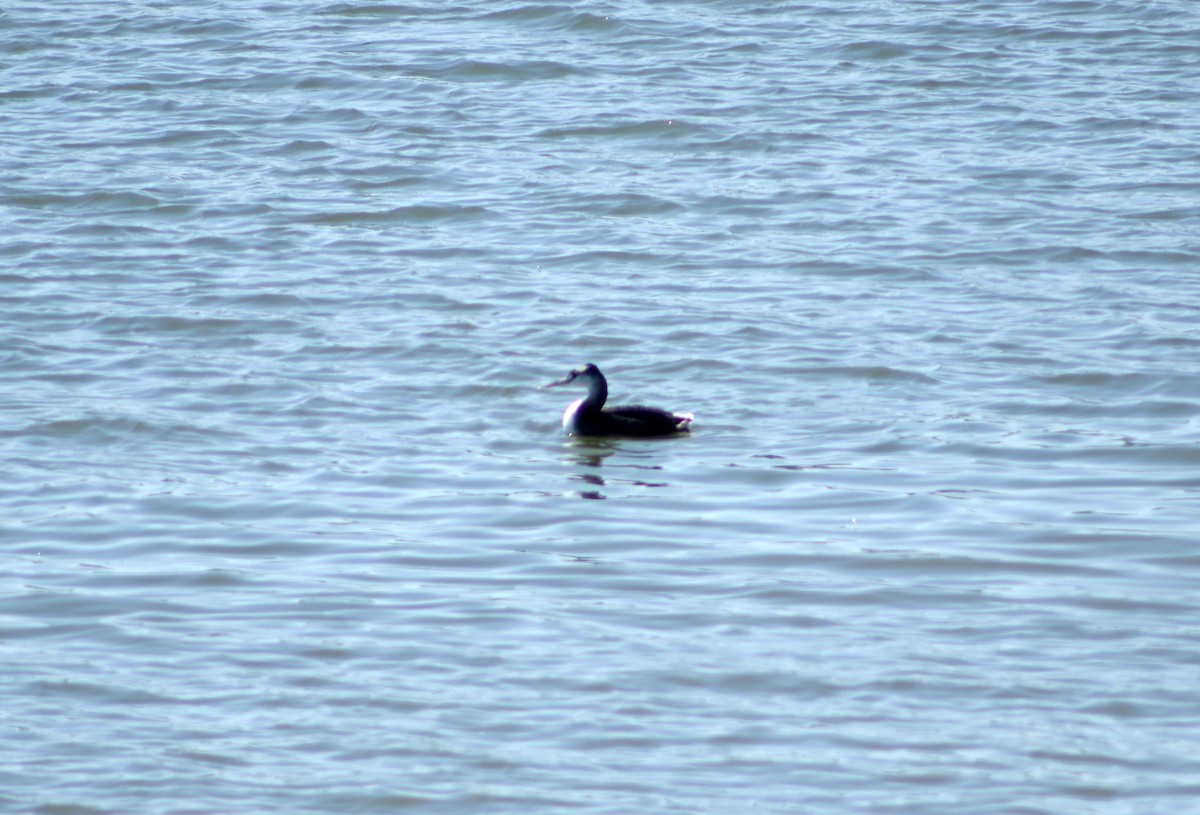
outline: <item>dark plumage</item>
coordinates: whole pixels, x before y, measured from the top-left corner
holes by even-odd
[[[623,406],[604,408],[608,392],[606,379],[594,364],[589,363],[572,370],[564,379],[542,386],[546,388],[580,383],[588,388],[587,396],[570,404],[563,415],[563,428],[568,435],[591,436],[623,436],[646,437],[674,435],[688,431],[694,417],[689,413],[675,413],[647,406]]]

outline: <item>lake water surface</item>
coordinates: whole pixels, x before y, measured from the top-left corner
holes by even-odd
[[[272,2],[10,3],[0,15],[0,639],[0,810],[17,813],[551,813],[1128,814],[1200,812],[1200,5],[1162,0],[939,2]],[[559,415],[574,393],[536,389],[588,360],[608,373],[613,399],[695,412],[694,434],[670,440],[565,440]]]

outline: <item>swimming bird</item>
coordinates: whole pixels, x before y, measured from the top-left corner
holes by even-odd
[[[585,385],[588,390],[587,396],[572,403],[564,411],[562,423],[566,434],[580,436],[634,436],[641,437],[664,436],[687,432],[694,418],[691,413],[674,413],[657,408],[642,406],[624,406],[604,408],[608,393],[607,380],[596,365],[587,363],[570,371],[565,378],[542,386],[543,389],[573,384]]]

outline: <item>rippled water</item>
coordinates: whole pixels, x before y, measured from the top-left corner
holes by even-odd
[[[1184,2],[793,3],[655,2],[255,3],[24,3],[0,11],[0,374],[3,714],[0,809],[34,813],[231,812],[1181,813],[1198,810],[1200,572],[1200,7]],[[572,394],[535,389],[584,360],[604,367],[616,398],[697,413],[693,435],[664,441],[564,441],[558,417]]]

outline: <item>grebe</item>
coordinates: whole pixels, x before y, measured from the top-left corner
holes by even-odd
[[[582,436],[635,436],[644,437],[673,435],[690,431],[689,424],[695,419],[691,413],[674,413],[651,407],[637,406],[604,407],[608,391],[606,379],[596,365],[589,363],[572,370],[561,380],[541,386],[547,388],[573,384],[584,384],[588,390],[587,396],[570,404],[563,414],[563,427],[566,434]]]

